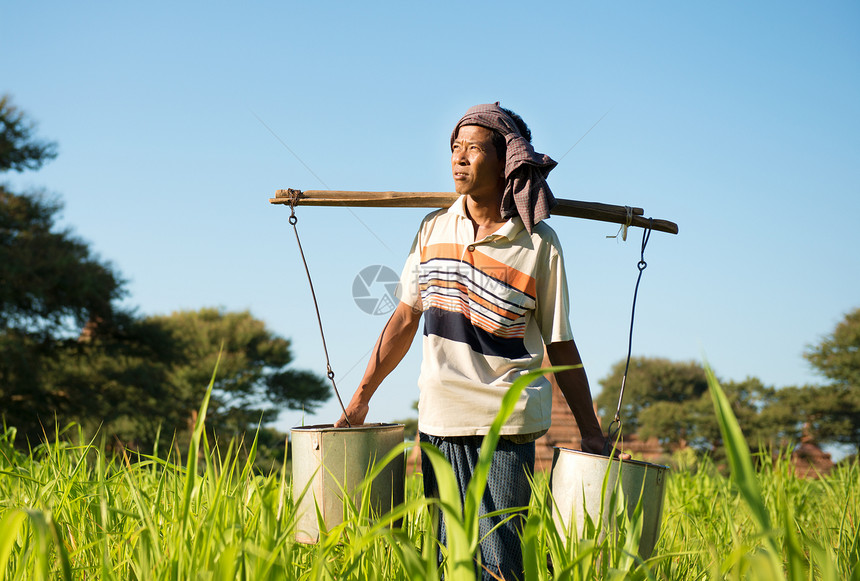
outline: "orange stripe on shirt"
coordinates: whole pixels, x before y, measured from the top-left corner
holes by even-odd
[[[466,285],[458,281],[452,281],[440,279],[432,279],[431,282],[421,284],[419,288],[423,296],[431,286],[456,290],[476,303],[489,310],[507,319],[514,321],[523,316],[522,313],[518,313],[505,308],[498,304],[491,301],[469,289]]]
[[[471,252],[465,251],[463,245],[447,243],[427,245],[422,249],[421,258],[422,263],[435,259],[451,259],[460,261],[471,265],[487,275],[513,287],[533,298],[536,297],[536,282],[534,278],[520,271],[493,259],[478,251]]]
[[[521,323],[508,326],[503,325],[496,321],[488,318],[468,308],[467,301],[461,297],[450,297],[442,295],[433,295],[426,303],[427,308],[436,307],[446,311],[459,313],[465,317],[473,325],[495,336],[503,338],[523,338],[525,334],[525,324]]]

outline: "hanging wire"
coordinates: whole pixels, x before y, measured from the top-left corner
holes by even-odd
[[[321,335],[326,360],[327,376],[331,383],[345,418],[348,427],[352,427],[347,415],[346,411],[335,382],[335,374],[331,366],[328,352],[321,318],[312,280],[300,240],[296,225],[298,220],[295,214],[295,207],[298,202],[300,191],[290,189],[290,204],[291,214],[288,221],[294,230],[298,246],[307,276],[314,305]]]
[[[628,347],[625,368],[622,378],[620,391],[615,416],[609,427],[606,447],[610,449],[616,445],[621,429],[622,424],[620,416],[622,402],[631,356],[636,304],[639,286],[641,281],[643,272],[647,268],[647,264],[644,258],[644,253],[652,231],[652,219],[649,217],[649,226],[644,229],[639,261],[637,267],[639,271],[634,291],[629,330]]]

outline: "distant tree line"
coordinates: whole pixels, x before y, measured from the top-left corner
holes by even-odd
[[[96,257],[85,242],[57,223],[63,204],[41,192],[12,192],[6,184],[0,184],[0,413],[5,424],[18,430],[19,441],[33,445],[74,421],[90,435],[99,431],[111,441],[146,449],[188,432],[221,353],[207,424],[213,434],[229,439],[264,426],[263,437],[276,438],[264,428],[275,419],[280,408],[313,410],[331,396],[328,384],[316,374],[291,368],[290,341],[275,334],[249,313],[209,308],[157,316],[142,316],[117,304],[127,293],[125,283],[110,264]],[[0,96],[0,173],[36,170],[56,156],[56,144],[35,138],[35,125],[5,96]]]
[[[778,388],[764,385],[758,378],[721,382],[751,447],[776,449],[808,439],[819,444],[840,444],[853,446],[856,454],[860,449],[860,307],[846,314],[834,330],[817,344],[809,346],[803,355],[814,369],[830,381],[824,385],[789,386]],[[690,447],[698,451],[711,453],[721,449],[722,443],[708,389],[704,368],[696,362],[677,362],[662,358],[632,358],[627,375],[621,412],[624,432],[645,439],[655,437],[667,448]],[[619,361],[600,383],[602,389],[595,402],[605,427],[614,419],[626,361]]]

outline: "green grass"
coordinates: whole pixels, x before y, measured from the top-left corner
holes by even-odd
[[[380,579],[439,579],[428,501],[423,498],[419,476],[408,479],[405,503],[389,516],[371,520],[362,501],[352,515],[312,546],[295,543],[291,482],[286,471],[263,475],[253,468],[254,442],[249,457],[239,461],[235,442],[217,451],[198,425],[185,458],[134,455],[108,456],[97,442],[73,444],[58,439],[24,454],[13,449],[14,428],[0,435],[0,579]],[[786,457],[753,463],[727,402],[712,376],[711,388],[726,447],[731,477],[725,477],[706,459],[699,459],[694,470],[675,470],[667,483],[662,534],[651,559],[643,563],[636,554],[636,522],[618,514],[619,534],[600,537],[597,522],[581,540],[560,535],[553,525],[546,478],[538,475],[523,539],[527,579],[860,579],[859,493],[860,469],[856,464],[840,466],[820,480],[796,479]],[[442,511],[453,543],[443,566],[446,579],[474,579],[472,558],[478,541],[476,505],[486,480],[476,477],[461,509],[443,459],[431,455],[440,482]],[[499,417],[499,426],[516,394],[513,389]],[[204,399],[199,418],[204,418],[208,399]]]

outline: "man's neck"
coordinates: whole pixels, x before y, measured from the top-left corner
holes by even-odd
[[[501,214],[501,192],[493,199],[476,199],[470,196],[466,196],[465,205],[466,213],[473,225],[475,234],[475,240],[480,240],[499,229],[506,221]]]

